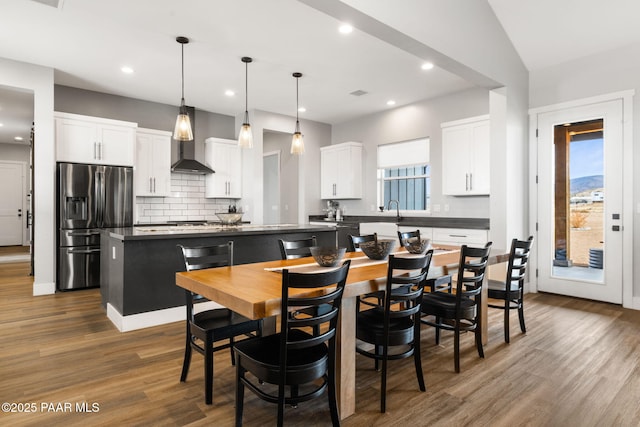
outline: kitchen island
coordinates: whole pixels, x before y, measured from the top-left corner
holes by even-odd
[[[149,225],[106,229],[101,232],[101,274],[100,280],[102,303],[111,321],[122,331],[137,329],[184,319],[184,291],[175,285],[175,272],[184,270],[183,260],[176,245],[197,246],[224,244],[230,240],[234,242],[234,265],[281,259],[278,239],[297,240],[316,236],[319,245],[336,245],[336,230],[328,227],[295,224],[267,225],[241,224],[237,226],[224,226],[216,224],[198,225]]]

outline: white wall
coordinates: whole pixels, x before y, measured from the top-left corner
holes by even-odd
[[[530,103],[532,108],[539,107],[632,89],[636,91],[633,102],[633,128],[640,130],[640,45],[636,44],[571,61],[555,66],[530,72]],[[640,200],[640,169],[636,168],[630,171],[625,171],[625,183],[633,184],[633,198],[632,205],[634,230],[640,230],[640,211],[637,207]],[[634,308],[640,308],[640,271],[636,269],[633,275],[633,288]],[[636,130],[633,134],[633,165],[640,164],[640,133]],[[633,245],[633,265],[640,264],[640,238],[634,232]]]
[[[54,201],[55,187],[54,123],[53,116],[54,92],[53,69],[0,58],[0,68],[2,72],[0,76],[0,85],[10,86],[30,90],[34,92],[34,118],[36,134],[36,149],[34,155],[35,180],[34,185],[35,204],[34,221],[35,230],[34,243],[34,295],[55,293],[55,205]]]
[[[15,161],[29,163],[29,157],[30,147],[27,145],[8,143],[0,143],[0,159],[3,160]]]
[[[378,206],[376,190],[377,150],[378,145],[426,137],[430,138],[431,180],[431,206],[440,205],[440,212],[432,212],[432,216],[483,218],[489,218],[489,197],[455,197],[442,195],[442,164],[441,123],[489,113],[489,91],[480,88],[461,92],[452,95],[408,105],[333,126],[332,137],[332,144],[350,141],[363,142],[363,190],[364,195],[362,200],[348,200],[340,201],[341,206],[346,207],[346,215],[374,215]],[[314,213],[321,214],[321,209],[325,207],[319,200]],[[449,211],[445,212],[445,205],[449,206]]]

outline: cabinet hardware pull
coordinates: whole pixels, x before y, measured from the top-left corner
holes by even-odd
[[[468,191],[469,191],[469,174],[467,174],[469,173],[465,174],[465,190]]]
[[[465,235],[460,235],[454,234],[450,234],[449,237],[455,237],[466,238],[469,236]]]
[[[152,179],[153,178],[149,177],[149,192],[152,192]]]
[[[473,175],[471,172],[469,175],[469,184],[470,182],[469,189],[472,190],[473,188]]]
[[[157,178],[153,177],[153,192],[156,193],[156,179]]]

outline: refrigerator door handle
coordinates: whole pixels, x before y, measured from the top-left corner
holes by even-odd
[[[66,233],[70,236],[89,236],[98,235],[101,233],[98,231],[69,231]]]
[[[67,253],[72,254],[86,254],[99,253],[100,251],[100,249],[69,249],[68,248]]]
[[[104,201],[105,193],[104,170],[98,169],[95,173],[95,189],[96,197],[97,217],[98,227],[103,227],[104,223]]]

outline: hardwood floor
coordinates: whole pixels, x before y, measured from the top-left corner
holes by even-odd
[[[433,344],[433,329],[423,327],[423,362],[427,392],[419,392],[411,360],[391,362],[386,414],[379,414],[379,378],[370,359],[357,359],[357,413],[344,421],[343,426],[393,426],[397,425],[446,426],[517,426],[636,426],[640,424],[640,311],[626,310],[614,305],[545,294],[531,294],[526,297],[525,306],[528,334],[520,334],[514,313],[511,345],[503,343],[501,311],[490,310],[489,340],[484,359],[478,359],[471,333],[461,339],[461,374],[454,374],[451,335],[444,334],[440,347]],[[218,352],[215,357],[214,405],[204,405],[202,357],[195,354],[187,383],[179,383],[183,351],[183,323],[177,323],[125,333],[118,332],[101,309],[99,289],[91,289],[33,298],[27,262],[0,265],[0,395],[2,402],[15,403],[14,409],[36,409],[30,413],[0,413],[0,425],[143,425],[166,426],[234,425],[234,372],[227,352]],[[317,399],[285,412],[286,425],[330,425],[326,399]],[[245,426],[274,425],[276,416],[275,406],[256,399],[250,392],[245,395]],[[78,413],[75,406],[85,404],[94,412]]]

